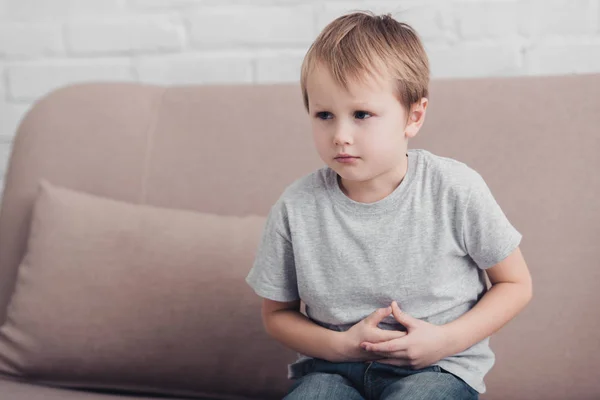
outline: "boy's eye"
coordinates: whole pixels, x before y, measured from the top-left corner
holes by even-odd
[[[363,111],[356,111],[354,114],[355,118],[362,120],[362,119],[366,119],[372,116],[369,112]]]
[[[318,112],[317,114],[316,112],[316,117],[323,120],[331,119],[333,117],[331,113],[329,112]]]

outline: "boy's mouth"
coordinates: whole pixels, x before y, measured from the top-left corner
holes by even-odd
[[[344,153],[336,155],[335,159],[347,159],[360,158],[358,157],[347,154]]]
[[[359,157],[354,156],[346,154],[338,154],[334,159],[339,162],[344,163],[352,163],[359,159]]]

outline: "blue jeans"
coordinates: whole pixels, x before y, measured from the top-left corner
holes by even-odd
[[[375,362],[358,362],[334,363],[319,359],[313,359],[306,362],[302,367],[301,377],[293,384],[284,400],[389,400],[475,400],[479,398],[478,393],[461,379],[435,365],[423,369],[417,370]]]

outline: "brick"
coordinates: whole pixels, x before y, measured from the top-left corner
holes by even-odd
[[[517,75],[521,70],[521,63],[519,47],[515,45],[507,44],[486,45],[472,44],[459,44],[455,46],[432,46],[427,49],[430,60],[430,64],[432,76],[437,78],[444,77],[473,77],[496,76],[506,76]]]
[[[545,43],[537,45],[527,50],[524,58],[524,62],[527,73],[532,75],[549,74],[592,73],[600,72],[600,39],[594,39],[586,42],[576,41],[569,43],[564,41],[553,43]]]
[[[451,22],[452,7],[446,2],[442,2],[432,3],[428,2],[414,3],[401,3],[402,5],[396,2],[353,2],[327,3],[321,6],[317,13],[317,28],[319,32],[329,23],[338,17],[351,12],[367,10],[372,12],[378,15],[390,13],[398,21],[407,23],[412,26],[423,40],[432,40],[444,38],[446,35],[446,31]]]
[[[0,103],[4,102],[8,100],[7,90],[6,86],[7,82],[6,75],[7,75],[5,66],[1,61],[0,64]],[[2,134],[0,131],[0,135]]]
[[[0,143],[7,140],[7,138],[12,138],[16,132],[16,130],[22,118],[30,107],[30,105],[14,103],[9,102],[5,87],[4,70],[0,64]]]
[[[208,3],[222,3],[222,0],[214,0],[210,1],[206,0],[129,0],[130,7],[137,9],[170,9],[185,6],[196,6],[200,5],[204,6]]]
[[[1,198],[4,187],[4,182],[7,170],[9,160],[13,145],[12,136],[0,136],[0,196]]]
[[[63,54],[64,50],[63,38],[61,26],[57,24],[44,23],[38,24],[12,23],[2,23],[0,26],[0,55],[12,57],[26,57]]]
[[[439,3],[428,3],[410,8],[409,6],[406,10],[395,15],[396,19],[407,23],[413,27],[421,38],[425,41],[436,41],[448,37],[448,29],[451,27],[453,10],[449,2]]]
[[[518,31],[518,2],[514,0],[506,1],[501,1],[470,2],[464,1],[454,4],[456,23],[459,36],[464,39],[503,38],[516,35]]]
[[[599,16],[598,9],[598,2],[594,0],[528,0],[520,2],[519,19],[519,32],[526,36],[561,35],[577,35],[593,33],[597,33]]]
[[[298,52],[294,54],[277,53],[268,55],[263,55],[256,58],[256,66],[257,70],[256,75],[256,83],[273,83],[300,82],[300,76],[301,66],[305,52]]]
[[[40,97],[55,89],[72,83],[94,81],[130,81],[134,80],[130,61],[119,59],[98,59],[96,60],[72,60],[46,61],[23,63],[11,63],[7,68],[9,98],[20,101],[35,100]]]
[[[204,47],[215,47],[244,45],[291,44],[297,44],[308,45],[315,37],[313,9],[308,6],[291,6],[285,7],[260,6],[213,7],[203,9],[189,17],[190,33],[192,43]]]
[[[67,17],[83,15],[114,14],[120,14],[123,10],[123,0],[53,0],[49,1],[37,0],[6,0],[5,11],[6,16],[12,19],[24,20],[37,19],[52,20],[57,17]]]
[[[30,107],[30,105],[26,104],[13,104],[5,102],[0,102],[0,135],[7,136],[14,136],[19,125],[23,117]]]
[[[183,25],[180,19],[172,17],[140,17],[114,20],[80,22],[67,24],[66,33],[68,49],[74,54],[110,54],[127,52],[174,51],[183,49],[185,41],[185,34]]]
[[[252,62],[250,56],[231,54],[215,54],[189,55],[180,55],[157,57],[141,57],[137,62],[137,71],[140,81],[150,83],[172,85],[219,83],[251,83],[253,75]]]

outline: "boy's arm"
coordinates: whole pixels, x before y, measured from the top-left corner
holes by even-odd
[[[526,305],[532,297],[532,284],[529,270],[518,247],[514,252],[499,263],[487,270],[492,286],[473,308],[454,321],[444,325],[435,325],[415,318],[401,311],[395,303],[392,307],[395,319],[408,329],[408,334],[403,338],[381,343],[364,342],[364,348],[382,357],[379,361],[397,365],[424,368],[444,358],[461,352],[491,335],[515,317]]]
[[[300,301],[286,302],[278,302],[264,298],[262,309],[263,322],[267,333],[285,346],[305,355],[334,362],[363,361],[374,360],[378,357],[360,348],[360,343],[367,338],[376,341],[389,340],[403,336],[403,332],[381,330],[376,326],[391,313],[391,309],[379,309],[374,312],[345,332],[338,332],[323,327],[313,322],[300,312]]]
[[[340,332],[329,330],[315,324],[300,312],[300,301],[286,302],[277,302],[272,300],[264,299],[262,309],[262,317],[266,332],[275,339],[287,347],[311,357],[315,357],[335,362],[344,358],[343,351],[339,346],[341,342]]]
[[[492,286],[489,290],[471,310],[455,320],[445,325],[450,341],[452,355],[462,351],[491,335],[511,320],[525,307],[532,297],[532,280],[527,266],[519,247],[514,252],[502,261],[486,270]]]

